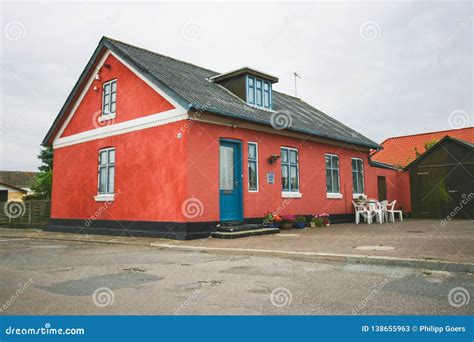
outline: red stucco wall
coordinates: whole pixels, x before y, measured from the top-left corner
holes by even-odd
[[[284,208],[280,211],[285,214],[312,214],[326,212],[332,214],[353,213],[352,196],[352,186],[351,157],[362,158],[364,162],[365,178],[365,191],[368,196],[377,198],[377,175],[384,175],[387,179],[387,192],[389,201],[396,199],[408,209],[409,196],[408,183],[405,175],[398,171],[369,167],[368,162],[368,153],[362,152],[352,149],[280,136],[272,134],[260,133],[248,130],[204,123],[194,122],[186,133],[188,137],[187,153],[188,169],[188,196],[199,199],[203,204],[203,214],[193,220],[206,221],[217,221],[219,217],[219,176],[218,172],[219,146],[219,138],[226,138],[239,140],[243,141],[243,167],[244,179],[243,183],[244,213],[244,218],[262,217],[265,212]],[[303,198],[286,200],[281,195],[281,175],[280,162],[270,165],[267,160],[269,156],[275,154],[279,155],[281,146],[298,148],[300,164],[300,190]],[[325,161],[324,153],[338,154],[340,161],[340,180],[343,199],[327,199],[326,194]],[[247,150],[249,141],[258,142],[259,154],[259,180],[260,190],[256,193],[248,191],[247,164]],[[267,172],[275,172],[275,184],[267,184],[266,176]]]
[[[101,79],[93,81],[77,110],[62,135],[63,137],[71,135],[96,128],[110,123],[99,123],[97,118],[101,115],[102,97],[102,84],[113,79],[117,79],[117,96],[116,117],[112,123],[117,123],[169,110],[174,108],[173,106],[138,77],[130,70],[113,56],[109,55],[103,64],[109,64],[110,68],[102,67],[99,73]],[[94,91],[94,87],[97,87],[98,91]]]
[[[55,149],[54,158],[52,206],[51,218],[87,219],[100,212],[98,219],[103,220],[170,221],[183,222],[184,218],[181,211],[181,205],[186,198],[185,138],[177,139],[174,133],[184,123],[183,121],[166,125]],[[104,202],[96,202],[93,197],[97,195],[98,177],[98,149],[112,146],[116,148],[115,185],[116,200],[109,205]]]

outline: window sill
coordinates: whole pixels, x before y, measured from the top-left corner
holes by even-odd
[[[106,202],[114,201],[115,195],[113,194],[100,194],[96,196],[94,196],[94,200],[97,202],[103,202],[108,201]]]
[[[115,119],[116,117],[116,113],[110,113],[112,114],[102,115],[98,118],[99,123],[100,122],[102,122]]]
[[[299,192],[289,192],[283,191],[281,195],[283,199],[284,198],[301,198],[302,196],[303,195]]]
[[[327,193],[327,198],[330,199],[342,199],[343,197],[344,196],[340,193]]]
[[[362,196],[363,198],[367,198],[368,197],[364,194],[353,194],[353,199],[357,199]]]

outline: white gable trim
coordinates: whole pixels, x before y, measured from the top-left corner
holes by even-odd
[[[99,61],[98,65],[88,80],[79,97],[76,101],[68,116],[53,140],[53,148],[57,148],[93,140],[130,132],[166,124],[182,120],[189,118],[188,111],[169,96],[153,83],[146,78],[137,70],[117,55],[108,49]],[[102,66],[109,55],[113,56],[144,82],[154,90],[167,101],[173,105],[174,109],[142,117],[111,125],[100,127],[65,137],[61,137],[87,92],[89,91],[97,73]],[[93,120],[94,113],[91,113],[91,120]]]

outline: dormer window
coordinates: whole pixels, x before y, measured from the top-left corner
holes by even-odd
[[[271,94],[271,83],[253,76],[247,75],[247,102],[252,105],[269,109],[273,108],[272,107]]]
[[[272,84],[278,82],[278,78],[260,71],[246,67],[243,68],[211,77],[209,80],[224,87],[250,105],[259,108],[270,110],[273,108],[272,91]]]

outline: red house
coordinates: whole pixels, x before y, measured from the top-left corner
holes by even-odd
[[[388,165],[369,162],[369,150],[381,148],[376,143],[299,99],[273,90],[277,77],[247,67],[227,73],[219,73],[121,42],[103,37],[43,141],[43,145],[52,145],[54,150],[53,194],[50,230],[189,239],[209,236],[221,222],[260,222],[265,212],[308,215],[324,212],[331,214],[333,221],[353,220],[352,199],[360,194],[397,200],[406,212],[410,211],[409,179],[407,175]]]

